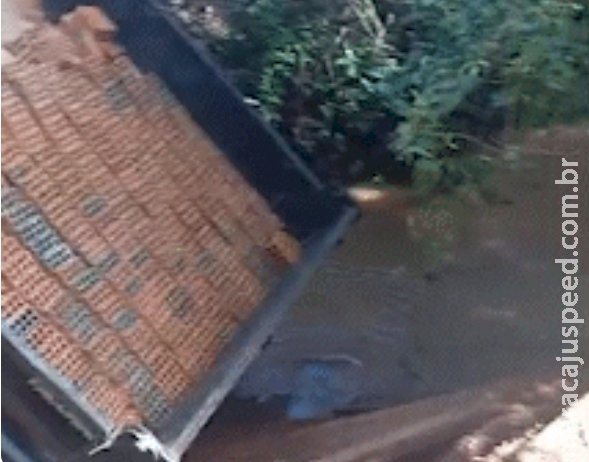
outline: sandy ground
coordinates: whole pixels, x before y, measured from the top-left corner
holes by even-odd
[[[519,462],[539,462],[557,460],[559,456],[564,454],[563,462],[589,461],[589,394],[580,401],[578,406],[572,409],[570,413],[557,419],[541,431],[525,448],[519,457]]]

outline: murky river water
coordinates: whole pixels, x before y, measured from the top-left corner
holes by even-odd
[[[441,207],[451,211],[452,226],[442,220],[441,231],[450,229],[455,234],[444,244],[445,253],[434,252],[417,239],[415,231],[409,224],[417,209],[404,193],[390,192],[379,200],[362,204],[363,216],[312,283],[277,335],[280,346],[261,358],[270,366],[303,359],[340,355],[358,357],[364,366],[359,393],[367,404],[376,396],[376,404],[415,399],[415,388],[407,387],[407,371],[419,377],[419,395],[455,390],[502,377],[555,369],[561,350],[561,271],[553,259],[563,257],[561,245],[561,196],[568,192],[553,183],[560,174],[561,155],[581,162],[581,201],[588,200],[589,162],[582,146],[589,147],[589,131],[584,126],[573,135],[566,133],[561,144],[557,142],[559,134],[535,135],[517,167],[500,171],[496,178],[500,199],[490,204],[476,204],[445,197]],[[581,259],[580,307],[589,318],[589,219],[586,206],[581,205],[580,227]],[[255,410],[238,405],[219,417],[203,435],[202,444],[238,427],[245,409]],[[378,341],[378,325],[394,328],[385,334],[391,342],[386,346]],[[266,408],[264,420],[274,421],[280,415]],[[226,424],[240,414],[235,426]],[[586,328],[581,345],[588,343]],[[393,327],[401,327],[402,335]]]

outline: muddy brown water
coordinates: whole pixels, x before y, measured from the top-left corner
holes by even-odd
[[[432,393],[457,390],[505,377],[556,370],[555,358],[561,354],[561,270],[553,259],[566,257],[561,247],[561,197],[569,191],[553,182],[560,177],[562,156],[580,162],[580,207],[579,227],[581,270],[578,308],[589,318],[589,230],[588,208],[582,205],[589,197],[589,125],[573,128],[559,128],[530,135],[517,165],[499,171],[495,179],[501,197],[493,203],[475,203],[451,197],[442,201],[455,219],[451,227],[454,236],[443,246],[445,251],[434,254],[416,238],[415,231],[408,223],[419,208],[404,192],[389,192],[379,200],[362,204],[363,216],[350,231],[325,267],[349,268],[351,275],[361,269],[403,276],[391,281],[393,291],[404,292],[404,284],[421,287],[423,291],[413,302],[409,327],[416,354],[414,365]],[[321,271],[286,321],[285,325],[310,328],[327,325],[349,330],[360,329],[370,324],[378,313],[379,304],[390,304],[391,290],[376,292],[371,284],[357,288],[353,297],[339,296],[337,286],[324,289]],[[231,441],[245,438],[270,426],[287,432],[306,424],[287,423],[277,406],[264,406],[229,400],[192,448],[190,460],[199,461],[199,453],[211,453],[211,448]],[[395,382],[387,371],[387,352],[383,351],[370,373]],[[316,350],[319,354],[328,342],[320,337],[313,340],[305,339],[305,350]],[[581,346],[587,345],[587,329],[582,330]],[[348,352],[362,345],[348,345]]]

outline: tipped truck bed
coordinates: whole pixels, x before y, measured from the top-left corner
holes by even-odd
[[[324,186],[289,149],[286,145],[253,111],[244,104],[240,95],[224,78],[161,2],[153,0],[110,0],[87,2],[64,0],[47,0],[42,3],[49,17],[57,18],[80,4],[98,5],[120,28],[117,38],[135,64],[144,71],[157,74],[170,90],[237,168],[267,201],[289,230],[302,243],[303,251],[300,261],[282,278],[221,354],[207,376],[177,408],[171,417],[154,432],[161,454],[171,462],[179,459],[258,353],[284,314],[296,299],[314,270],[343,235],[347,227],[357,215],[357,211],[344,193]],[[35,413],[40,404],[30,395],[20,392],[22,383],[32,378],[48,388],[59,378],[51,377],[32,360],[23,357],[3,338],[4,356],[9,359],[9,366],[20,378],[3,387],[7,394],[20,396],[19,404],[3,407],[3,420],[17,423],[9,427],[10,433],[3,432],[3,441],[17,444],[3,444],[3,454],[9,460],[51,460],[56,457],[83,461],[89,446],[82,438],[68,437],[68,444],[58,444],[46,451],[46,445],[54,436],[56,440],[66,436],[51,416],[45,418],[40,415],[52,412],[50,408]],[[94,442],[101,442],[105,437],[99,421],[79,408],[73,396],[61,395],[55,390],[59,403],[70,412],[77,413],[76,420],[87,421],[85,426]],[[120,460],[112,453],[113,460]]]

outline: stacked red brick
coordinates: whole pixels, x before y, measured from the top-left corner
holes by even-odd
[[[237,328],[259,304],[280,272],[298,259],[299,245],[283,229],[283,224],[155,78],[141,74],[111,40],[114,28],[95,8],[79,8],[55,27],[43,22],[10,47],[16,59],[2,69],[2,331],[59,374],[114,428],[161,422],[184,393],[205,374]]]

